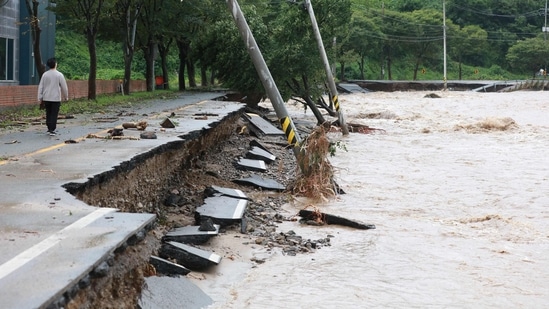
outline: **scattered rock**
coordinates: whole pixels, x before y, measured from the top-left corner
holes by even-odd
[[[427,94],[423,97],[426,98],[441,98],[440,96],[434,93],[429,93],[431,94]]]
[[[163,128],[175,128],[175,124],[173,122],[170,118],[166,118],[165,120],[160,123],[160,126]]]
[[[147,132],[143,132],[140,134],[140,138],[145,139],[157,139],[157,135],[153,132],[151,131]]]

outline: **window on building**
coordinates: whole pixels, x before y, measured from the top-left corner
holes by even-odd
[[[14,39],[4,38],[0,38],[0,81],[14,81]]]

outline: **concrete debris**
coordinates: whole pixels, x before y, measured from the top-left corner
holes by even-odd
[[[206,232],[217,231],[218,229],[218,227],[216,227],[211,219],[212,218],[206,218],[202,220],[200,225],[198,229],[200,231],[208,231]]]
[[[157,273],[169,276],[184,276],[191,272],[190,270],[181,265],[177,264],[165,259],[155,256],[151,256],[149,262],[149,263],[155,267]]]
[[[256,134],[257,136],[270,135],[284,135],[284,132],[274,126],[269,122],[256,114],[248,113],[244,114],[246,118],[253,126],[249,126],[249,130]]]
[[[266,166],[264,161],[260,160],[255,160],[243,158],[240,158],[237,163],[239,169],[264,172],[266,171]]]
[[[337,86],[337,88],[340,92],[345,93],[366,93],[371,92],[368,90],[363,88],[356,84],[348,83],[339,83]]]
[[[206,217],[211,218],[213,222],[222,226],[227,226],[241,221],[244,215],[249,200],[228,197],[224,196],[215,196],[206,198],[203,205],[196,208],[196,213],[195,218],[197,222],[201,222]]]
[[[192,244],[202,244],[207,242],[210,238],[219,234],[219,230],[220,226],[212,223],[213,230],[200,230],[201,226],[187,226],[179,228],[176,228],[170,231],[163,236],[163,241],[176,241],[181,243]]]
[[[213,185],[205,189],[205,196],[209,197],[216,196],[226,196],[235,198],[248,199],[248,198],[242,191],[237,189],[225,188]]]
[[[179,264],[184,266],[192,270],[203,270],[213,265],[219,264],[221,260],[220,256],[214,253],[210,252],[184,244],[178,242],[170,241],[163,244],[162,245],[159,251],[160,257],[167,259],[173,259]]]
[[[160,126],[163,128],[175,128],[175,124],[173,122],[170,118],[166,118],[165,120],[160,123]]]
[[[140,138],[143,139],[157,139],[157,135],[153,132],[151,131],[147,132],[144,132],[140,134]]]
[[[268,163],[275,161],[276,157],[272,154],[259,147],[254,146],[246,155],[247,158],[251,159],[260,160],[264,161]]]
[[[271,154],[273,153],[266,147],[262,144],[258,142],[258,141],[254,139],[249,142],[249,146],[252,147],[258,147]]]
[[[198,287],[188,279],[184,277],[177,278],[152,276],[145,279],[143,291],[137,306],[140,309],[181,309],[179,308],[194,309],[205,308],[213,304],[213,300]]]
[[[112,128],[114,129],[110,129],[108,132],[112,137],[117,136],[124,136],[123,129],[124,128]]]
[[[258,175],[252,174],[250,177],[236,180],[232,181],[239,184],[249,185],[253,185],[262,188],[272,190],[283,191],[286,189],[283,185],[272,179],[266,178],[264,178]]]

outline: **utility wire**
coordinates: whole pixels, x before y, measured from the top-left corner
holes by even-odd
[[[522,16],[527,17],[533,17],[538,16],[540,15],[539,10],[528,11],[528,12],[509,15],[501,14],[497,14],[468,7],[459,5],[454,3],[453,3],[448,6],[451,6],[459,10],[465,11],[484,16],[494,17],[509,18],[517,18]]]

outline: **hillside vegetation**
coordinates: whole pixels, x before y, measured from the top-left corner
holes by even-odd
[[[439,80],[443,78],[444,66],[444,42],[446,38],[447,79],[523,79],[535,77],[540,68],[546,68],[549,57],[549,49],[545,34],[541,31],[545,17],[544,5],[541,1],[489,0],[352,0],[333,1],[318,0],[312,1],[328,55],[336,70],[337,79]],[[141,17],[137,23],[135,50],[131,63],[131,79],[149,79],[157,75],[162,75],[176,85],[182,78],[192,86],[215,81],[251,93],[263,92],[255,71],[224,1],[189,0],[185,2],[156,0],[156,8],[160,4],[167,9],[154,11],[155,16],[152,22]],[[322,67],[303,3],[274,1],[240,0],[240,4],[275,79],[282,77],[278,83],[288,85],[304,82],[302,78],[306,75],[309,83],[323,78]],[[65,0],[58,0],[58,14],[63,17],[58,27],[56,53],[63,71],[69,79],[88,79],[90,70],[90,53],[86,40],[73,16],[62,10]],[[112,15],[102,17],[96,38],[97,79],[123,79],[125,71],[124,38]],[[103,8],[102,12],[114,12],[119,4],[133,2],[118,0]],[[292,95],[311,90],[302,87],[290,87],[281,91]],[[151,50],[156,48],[157,57],[148,68]],[[446,31],[443,26],[443,1],[445,3]],[[317,71],[306,69],[313,66]]]

